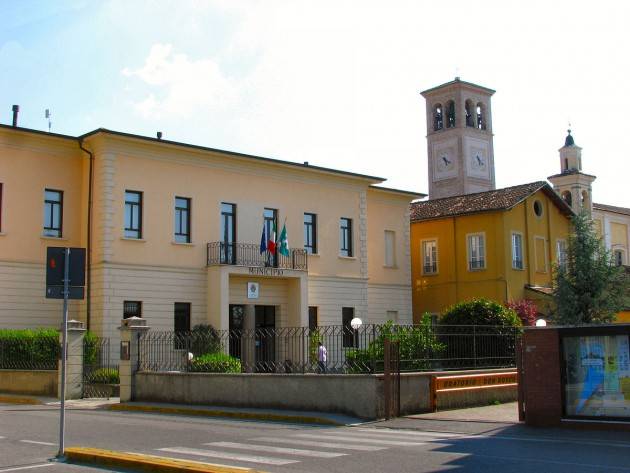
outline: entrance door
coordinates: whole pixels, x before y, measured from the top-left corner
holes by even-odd
[[[255,307],[256,351],[255,349],[256,359],[256,372],[275,372],[275,306],[261,306],[257,305]]]
[[[244,305],[229,305],[229,354],[234,357],[241,359],[242,351],[241,341],[242,339],[242,334],[244,327]]]

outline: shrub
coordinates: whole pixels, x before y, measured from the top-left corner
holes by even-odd
[[[5,369],[56,369],[60,351],[59,335],[56,329],[27,329],[23,330],[0,330],[0,368]]]
[[[472,299],[474,300],[457,303],[446,310],[440,318],[440,325],[474,325],[497,326],[522,326],[521,322],[517,314],[514,310],[507,308],[495,301],[484,299]]]
[[[349,371],[356,373],[369,371],[374,367],[380,370],[384,361],[384,344],[386,338],[399,343],[400,363],[400,368],[407,371],[432,369],[432,359],[438,358],[444,349],[444,345],[438,341],[435,335],[429,314],[424,314],[420,325],[412,326],[395,326],[391,320],[382,326],[378,337],[370,343],[366,349],[356,349],[345,352]]]
[[[120,382],[118,369],[114,368],[100,368],[93,371],[89,374],[90,383],[115,384],[119,384]]]
[[[217,352],[215,353],[209,353],[193,358],[189,365],[189,371],[194,372],[227,373],[241,373],[241,361],[237,358],[231,356],[221,352]]]
[[[88,365],[92,365],[96,363],[98,354],[98,337],[93,333],[89,331],[86,331],[83,341],[83,348],[84,364]]]
[[[217,353],[221,351],[221,342],[220,335],[212,325],[206,324],[199,324],[194,326],[191,332],[190,343],[190,350],[195,356],[199,356],[212,353]]]
[[[520,300],[507,302],[505,305],[508,309],[511,309],[516,312],[521,321],[523,326],[534,326],[537,318],[538,310],[536,304],[531,300],[525,299]]]

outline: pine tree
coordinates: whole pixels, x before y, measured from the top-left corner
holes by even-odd
[[[601,240],[594,231],[592,220],[583,212],[572,219],[573,231],[568,240],[566,260],[566,266],[556,268],[554,291],[555,308],[553,318],[555,323],[564,325],[597,324],[613,322],[616,313],[623,309],[630,290],[630,284],[623,268],[613,265],[611,253],[606,250]]]

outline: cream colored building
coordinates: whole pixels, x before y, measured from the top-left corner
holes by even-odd
[[[385,179],[308,165],[293,163],[100,129],[78,137],[51,134],[0,124],[0,328],[58,326],[61,319],[61,301],[45,299],[44,259],[47,246],[88,247],[88,287],[86,300],[71,303],[70,316],[82,320],[98,335],[117,338],[117,329],[123,316],[141,315],[154,330],[181,329],[203,323],[219,328],[264,326],[287,327],[348,324],[351,317],[358,316],[366,323],[381,323],[391,318],[400,323],[412,323],[409,203],[421,195],[377,186]],[[286,222],[290,252],[284,257],[259,252],[265,213],[269,230],[274,219],[278,236]]]

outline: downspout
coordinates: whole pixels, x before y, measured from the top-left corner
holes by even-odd
[[[93,184],[93,168],[94,156],[92,152],[83,147],[83,140],[79,138],[79,145],[80,149],[89,155],[89,174],[88,193],[87,228],[87,272],[86,276],[87,284],[86,315],[86,326],[87,330],[90,330],[91,322],[91,280],[92,258],[92,228]]]

